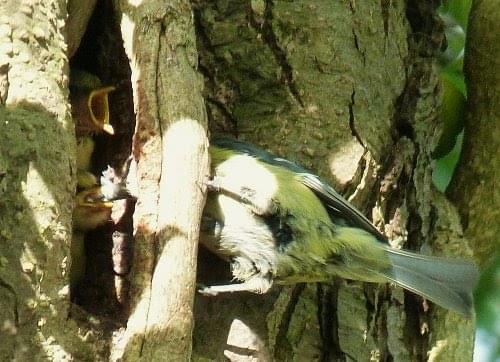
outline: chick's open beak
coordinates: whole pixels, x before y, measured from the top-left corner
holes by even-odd
[[[93,89],[89,92],[76,91],[71,96],[72,114],[75,121],[77,135],[84,135],[90,133],[98,133],[105,132],[111,135],[115,134],[112,126],[109,122],[110,115],[109,112],[108,94],[116,89],[112,86]]]
[[[89,110],[90,117],[96,128],[101,129],[105,132],[111,135],[115,134],[114,133],[114,129],[109,122],[109,111],[108,94],[116,89],[112,86],[108,86],[91,91],[88,97],[88,101],[87,105]]]
[[[105,208],[112,208],[113,204],[111,200],[106,199],[102,193],[100,185],[90,189],[79,192],[76,197],[76,207],[100,208],[98,209]]]

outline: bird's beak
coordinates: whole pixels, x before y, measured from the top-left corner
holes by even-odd
[[[112,86],[108,86],[91,91],[88,97],[87,105],[89,110],[90,118],[92,122],[97,129],[101,129],[105,132],[111,135],[115,134],[114,133],[114,129],[109,122],[109,111],[108,94],[116,89],[116,88]]]
[[[105,208],[112,208],[113,206],[113,202],[109,201],[105,202],[102,203]]]
[[[83,201],[77,204],[80,207],[85,207],[93,209],[110,209],[114,206],[112,201]]]

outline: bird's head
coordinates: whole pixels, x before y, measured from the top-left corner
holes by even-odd
[[[75,230],[86,231],[91,230],[103,225],[110,220],[113,204],[112,200],[107,200],[103,195],[100,185],[80,192],[76,195],[73,213],[73,226]]]

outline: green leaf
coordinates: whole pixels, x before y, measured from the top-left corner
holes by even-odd
[[[443,96],[440,117],[442,124],[443,130],[438,144],[433,152],[433,158],[437,159],[446,155],[455,146],[458,134],[462,131],[464,123],[464,114],[466,102],[465,93],[465,85],[462,77],[451,71],[449,72],[441,72],[440,74],[443,91]]]
[[[440,9],[440,13],[450,14],[449,15],[456,19],[457,23],[461,25],[463,29],[467,29],[467,22],[472,2],[471,0],[447,0],[449,1],[444,1]]]
[[[438,190],[444,193],[450,182],[452,177],[459,158],[463,140],[463,132],[457,137],[457,141],[454,146],[452,150],[445,156],[436,160],[434,164],[434,168],[432,178],[434,184]]]

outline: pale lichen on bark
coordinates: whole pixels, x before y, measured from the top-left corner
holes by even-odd
[[[3,3],[0,12],[0,71],[1,123],[0,167],[5,174],[0,187],[0,220],[1,226],[0,275],[2,294],[7,293],[6,298],[0,298],[2,314],[1,324],[11,327],[1,330],[0,360],[30,360],[84,358],[93,353],[94,348],[82,341],[75,324],[68,317],[69,300],[68,296],[69,246],[71,235],[72,198],[74,190],[74,129],[69,115],[66,47],[63,32],[66,16],[65,2],[53,1],[34,4],[26,2],[8,1]]]

